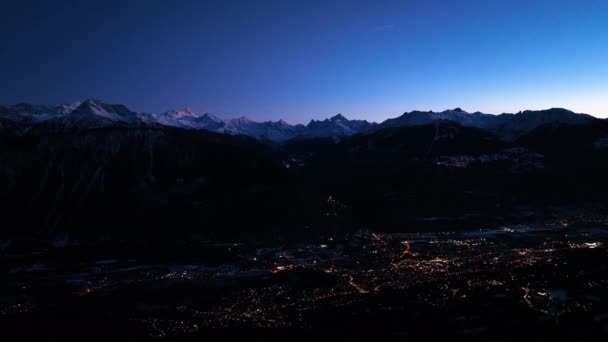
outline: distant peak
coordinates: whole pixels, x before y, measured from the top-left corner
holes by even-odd
[[[88,105],[99,105],[103,103],[102,101],[95,99],[87,99],[81,104]]]
[[[80,105],[81,103],[82,105],[82,101],[74,101],[74,102],[62,104],[61,106],[70,107],[76,107]]]
[[[193,111],[191,107],[185,107],[182,111],[182,116],[190,116],[195,117],[199,115],[197,113]]]
[[[75,108],[71,111],[88,112],[98,109],[100,107],[101,101],[96,100],[92,99],[87,99],[82,102]]]
[[[459,107],[456,108],[451,111],[456,112],[466,112]]]
[[[574,114],[575,113],[569,110],[564,108],[555,107],[547,110],[547,111],[554,112],[566,113],[570,113]]]
[[[340,113],[330,118],[330,121],[347,121],[347,118],[345,117]]]
[[[199,117],[201,118],[199,119],[211,121],[217,122],[219,123],[224,121],[220,118],[211,113],[205,113]]]
[[[251,122],[252,120],[247,116],[243,115],[243,116],[233,119],[231,120],[235,122],[242,123]]]
[[[576,113],[567,109],[555,107],[553,108],[541,110],[526,110],[522,112],[525,114],[535,113],[542,114],[576,114]]]
[[[71,112],[80,106],[83,103],[80,101],[75,101],[75,102],[67,104],[62,104],[58,106],[57,107],[57,111],[61,114],[67,114]]]

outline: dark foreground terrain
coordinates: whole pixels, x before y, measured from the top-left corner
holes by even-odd
[[[608,335],[608,201],[608,122],[560,109],[525,112],[508,116],[512,125],[490,129],[469,125],[479,114],[453,110],[441,113],[411,112],[366,130],[339,135],[332,134],[363,123],[337,116],[308,126],[326,126],[329,135],[297,136],[277,144],[261,136],[165,126],[145,121],[123,106],[87,101],[72,112],[42,122],[28,113],[32,106],[21,105],[0,109],[0,329],[6,335],[70,336],[127,335],[154,337],[194,337],[210,334],[255,335],[386,335],[426,337],[445,335],[485,340],[535,338],[607,339]],[[262,123],[254,127],[285,128],[284,124]]]
[[[202,238],[172,243],[99,242],[93,243],[57,240],[51,245],[30,241],[3,242],[0,282],[0,327],[4,334],[60,336],[77,335],[132,335],[154,337],[194,337],[206,334],[319,334],[429,336],[450,335],[477,339],[549,337],[602,340],[608,336],[608,228],[573,227],[569,218],[558,218],[541,225],[520,225],[484,230],[424,233],[376,233],[369,231],[341,234],[303,234],[289,238],[247,239],[216,241]]]

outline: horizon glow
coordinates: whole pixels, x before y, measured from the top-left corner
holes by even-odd
[[[459,107],[466,111],[497,114],[559,107],[600,117],[608,115],[608,1],[582,1],[373,1],[180,1],[175,3],[164,1],[9,1],[4,3],[0,16],[0,34],[3,44],[0,54],[0,105],[22,102],[51,105],[95,97],[109,103],[121,103],[136,111],[157,112],[188,107],[200,113],[211,112],[223,118],[246,116],[258,121],[283,119],[290,123],[306,123],[312,119],[321,120],[340,113],[349,118],[380,122],[413,110],[438,111]]]

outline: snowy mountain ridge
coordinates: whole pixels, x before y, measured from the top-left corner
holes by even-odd
[[[569,124],[574,125],[592,123],[601,119],[585,114],[578,114],[562,108],[555,108],[537,111],[526,111],[515,114],[503,114],[497,115],[478,112],[470,113],[459,108],[438,112],[411,111],[395,118],[387,119],[381,123],[369,122],[365,120],[349,120],[342,113],[324,120],[312,120],[306,125],[291,125],[283,120],[259,122],[251,120],[245,116],[231,119],[222,119],[210,113],[199,114],[188,107],[179,111],[173,110],[160,113],[141,113],[135,112],[120,104],[108,104],[98,100],[89,100],[60,105],[55,107],[39,106],[22,103],[16,105],[0,107],[0,125],[5,121],[20,125],[24,131],[43,122],[57,129],[94,128],[111,126],[115,124],[126,125],[161,125],[189,129],[202,129],[218,133],[249,136],[259,140],[275,142],[282,142],[296,138],[309,138],[330,137],[336,139],[369,132],[385,128],[435,124],[443,122],[455,122],[461,125],[490,131],[505,140],[513,140],[529,132],[542,125],[553,124]]]

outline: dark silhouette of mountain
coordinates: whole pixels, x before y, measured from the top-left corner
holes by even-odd
[[[297,190],[283,186],[291,177],[280,164],[264,155],[261,147],[252,139],[165,127],[158,128],[138,127],[102,127],[73,133],[28,135],[17,137],[3,137],[0,148],[3,162],[0,168],[1,200],[6,226],[2,233],[29,234],[35,232],[54,233],[67,230],[73,233],[122,233],[150,235],[157,233],[174,234],[186,228],[201,232],[232,228],[247,231],[261,226],[251,227],[249,222],[263,222],[270,227],[283,221],[289,213],[290,202],[284,193]]]
[[[245,118],[227,122],[210,115],[199,116],[190,110],[158,116],[142,115],[120,105],[109,105],[93,99],[80,103],[50,108],[22,104],[0,109],[0,205],[7,228],[1,233],[7,236],[53,236],[63,233],[94,237],[163,238],[177,234],[237,234],[314,229],[329,231],[346,229],[409,230],[485,226],[519,219],[513,208],[522,205],[540,206],[557,203],[605,202],[608,168],[608,125],[606,121],[560,109],[494,116],[480,113],[468,113],[459,108],[439,113],[412,112],[380,124],[348,119],[341,115],[295,128],[284,122],[257,123]],[[197,122],[225,130],[219,133],[187,126]],[[278,144],[272,134],[293,137]],[[161,123],[178,122],[181,127]],[[428,216],[443,219],[427,221]]]
[[[189,108],[179,111],[170,111],[158,114],[152,113],[137,113],[120,104],[107,104],[98,100],[85,100],[87,101],[53,107],[37,106],[28,104],[0,107],[0,128],[6,134],[14,134],[19,135],[42,126],[43,131],[53,129],[58,132],[79,129],[116,126],[167,126],[198,130],[203,130],[232,135],[245,135],[267,142],[282,143],[294,139],[312,139],[324,137],[330,137],[337,140],[359,134],[366,134],[383,128],[417,126],[451,122],[457,123],[463,126],[482,129],[495,135],[502,140],[513,141],[544,125],[590,125],[603,121],[585,114],[578,114],[562,108],[555,108],[538,111],[526,111],[515,114],[492,115],[479,112],[469,113],[459,108],[438,112],[429,112],[413,111],[380,123],[373,123],[363,120],[350,120],[340,113],[326,120],[312,120],[306,125],[291,125],[282,120],[277,121],[257,122],[245,117],[227,120],[222,119],[210,113],[200,115]]]

